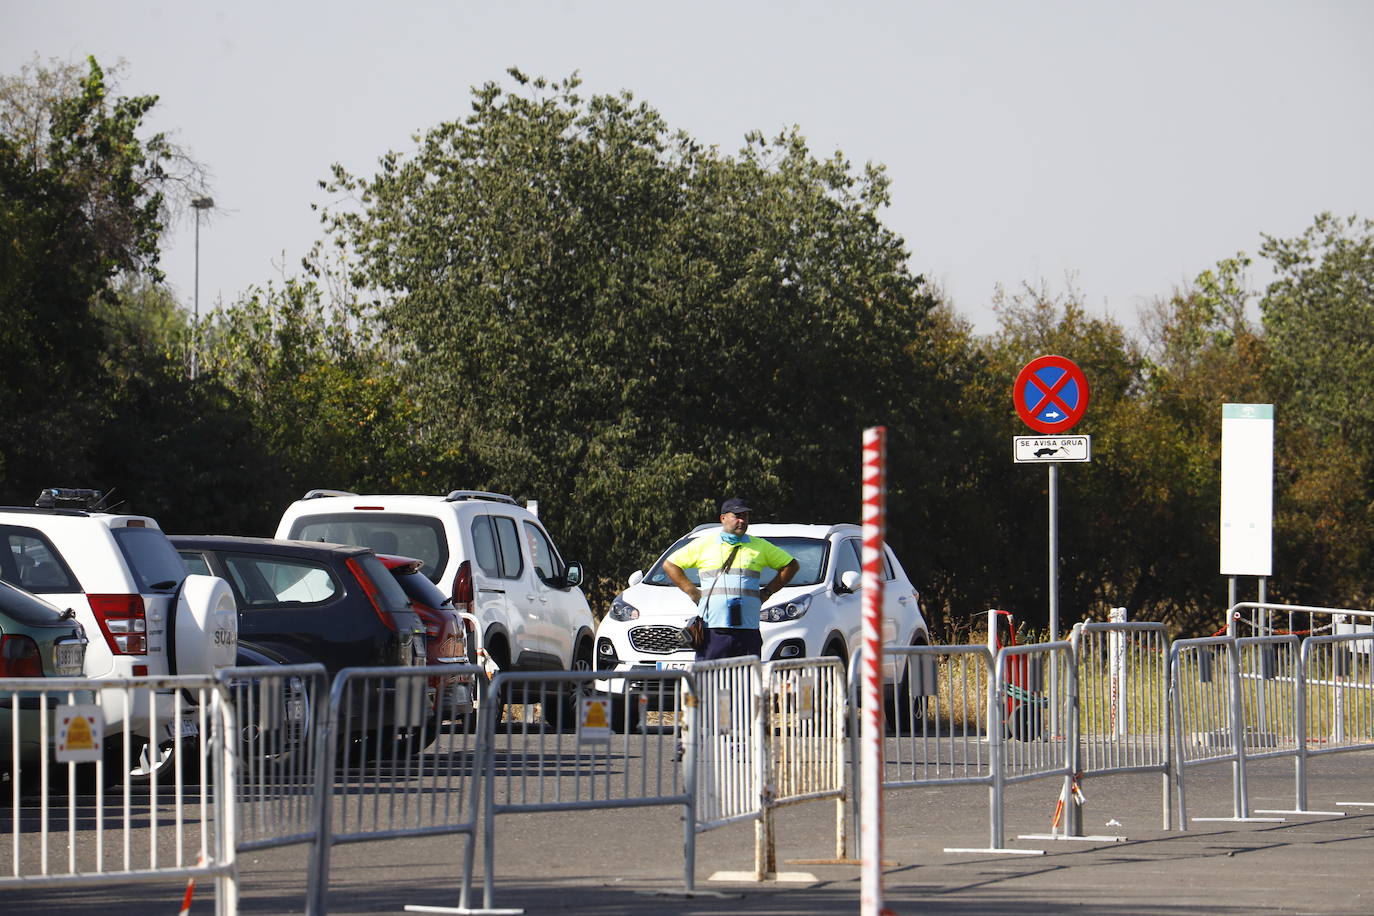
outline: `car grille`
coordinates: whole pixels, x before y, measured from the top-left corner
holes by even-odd
[[[679,627],[657,625],[637,627],[630,630],[629,639],[631,646],[638,652],[658,654],[671,654],[684,648]]]

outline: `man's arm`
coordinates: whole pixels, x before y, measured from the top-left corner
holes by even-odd
[[[701,595],[700,589],[692,583],[681,567],[666,559],[663,564],[663,570],[676,586],[689,596],[694,603],[699,603]]]
[[[766,601],[789,583],[799,570],[799,562],[794,558],[785,566],[780,569],[774,579],[760,588],[760,597],[762,601]]]

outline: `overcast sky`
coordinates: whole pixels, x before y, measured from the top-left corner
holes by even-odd
[[[153,2],[149,0],[0,0],[0,72],[11,76],[32,59],[128,61],[122,93],[160,95],[150,126],[166,131],[211,169],[217,212],[201,229],[201,310],[296,268],[321,229],[310,207],[332,162],[369,176],[380,154],[413,149],[412,134],[469,112],[470,86],[504,78],[507,67],[556,78],[580,71],[584,94],[629,90],[697,139],[734,153],[748,130],[798,126],[819,157],[841,150],[855,163],[884,162],[894,183],[886,223],[907,241],[913,269],[938,283],[981,333],[995,329],[990,303],[995,288],[1044,283],[1061,292],[1070,274],[1090,310],[1135,326],[1140,308],[1239,250],[1256,253],[1262,234],[1296,236],[1323,210],[1374,218],[1374,2],[1207,0],[1137,2],[690,2],[357,2]],[[193,221],[185,220],[168,239],[162,267],[189,309],[194,289]]]

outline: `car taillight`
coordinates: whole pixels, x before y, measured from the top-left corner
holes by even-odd
[[[146,619],[143,598],[137,594],[89,594],[88,600],[95,617],[112,652],[118,655],[142,655],[147,653]]]
[[[470,561],[464,561],[460,566],[455,577],[452,590],[452,600],[456,608],[461,611],[471,612],[474,598],[473,581]]]
[[[349,558],[346,562],[347,567],[351,570],[373,607],[378,616],[387,628],[394,631],[398,629],[395,621],[383,606],[379,589],[356,558]]]
[[[20,634],[0,636],[0,677],[43,677],[40,653],[37,643],[30,637]]]

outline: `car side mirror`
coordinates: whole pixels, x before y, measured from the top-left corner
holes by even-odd
[[[859,572],[852,570],[847,570],[841,573],[838,591],[842,593],[852,593],[857,591],[861,584],[862,578]]]
[[[628,585],[632,587],[639,584],[644,580],[644,572],[641,570],[637,570],[631,574],[628,580]]]
[[[563,587],[568,588],[577,587],[582,583],[584,576],[583,568],[580,561],[571,561],[567,563],[563,579]]]

